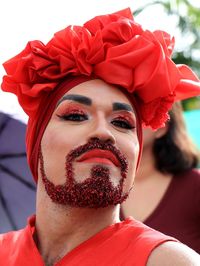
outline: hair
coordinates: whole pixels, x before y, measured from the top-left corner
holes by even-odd
[[[167,123],[167,132],[161,137],[157,139],[154,143],[153,148],[153,152],[155,159],[155,165],[157,169],[161,172],[165,173],[178,174],[196,167],[198,166],[200,153],[188,134],[186,127],[185,121],[183,115],[182,103],[178,102],[174,104],[172,109],[169,114],[171,119]]]

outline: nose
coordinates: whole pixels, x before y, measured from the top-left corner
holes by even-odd
[[[103,117],[99,117],[97,118],[96,118],[90,132],[88,136],[88,141],[92,139],[97,139],[101,140],[105,142],[109,142],[113,144],[117,143],[115,137],[111,131],[111,129],[108,121]]]

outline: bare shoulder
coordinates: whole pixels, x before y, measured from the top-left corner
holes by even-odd
[[[185,245],[177,242],[170,241],[162,244],[155,249],[151,254],[148,260],[147,265],[148,266],[161,266],[159,265],[166,266],[199,266],[200,264],[200,255]]]

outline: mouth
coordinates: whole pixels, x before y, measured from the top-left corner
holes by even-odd
[[[109,150],[93,149],[83,154],[77,161],[77,162],[94,163],[106,164],[111,165],[115,165],[116,167],[120,167],[120,163],[116,156],[110,151]]]

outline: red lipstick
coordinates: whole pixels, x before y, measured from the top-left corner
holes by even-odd
[[[113,164],[118,167],[120,167],[120,163],[118,159],[116,157],[112,152],[108,150],[97,149],[93,149],[83,154],[77,161],[80,162],[97,163],[110,164],[114,165]]]

